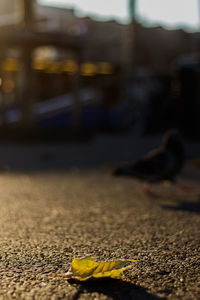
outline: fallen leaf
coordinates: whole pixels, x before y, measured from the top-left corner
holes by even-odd
[[[94,261],[92,257],[88,257],[80,259],[74,258],[71,265],[70,269],[67,273],[63,274],[54,274],[54,277],[59,276],[66,277],[64,278],[71,279],[75,279],[80,281],[84,281],[89,279],[92,278],[98,278],[109,277],[113,278],[117,277],[124,271],[131,267],[136,261],[137,260],[118,260],[114,261],[98,262]]]

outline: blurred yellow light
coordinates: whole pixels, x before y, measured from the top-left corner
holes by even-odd
[[[16,59],[12,58],[9,58],[5,59],[2,63],[2,67],[4,71],[17,71],[19,69],[20,65],[19,61]]]
[[[1,87],[3,82],[1,76],[0,79],[0,87]]]
[[[15,87],[15,83],[14,81],[10,79],[6,79],[3,83],[3,92],[7,93],[11,93],[14,89]]]
[[[112,64],[107,62],[102,62],[98,63],[98,72],[99,74],[108,75],[113,73],[114,72],[114,68]]]
[[[97,68],[95,64],[91,63],[83,63],[81,66],[80,70],[81,74],[81,75],[86,76],[92,76],[96,75],[97,71]]]
[[[72,60],[67,60],[63,62],[61,66],[61,71],[71,73],[76,73],[78,69],[78,66],[76,62]]]
[[[46,69],[48,65],[48,61],[39,59],[39,60],[37,59],[33,61],[32,66],[35,70],[42,71]]]
[[[54,74],[60,73],[60,62],[50,61],[48,63],[47,70],[46,68],[45,73]]]

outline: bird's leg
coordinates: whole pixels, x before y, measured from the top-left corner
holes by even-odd
[[[152,189],[152,185],[149,183],[145,183],[142,188],[142,190],[147,196],[154,197],[156,194],[152,191],[151,187]]]

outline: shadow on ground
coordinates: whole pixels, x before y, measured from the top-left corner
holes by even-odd
[[[167,209],[177,211],[185,211],[193,213],[197,213],[200,214],[200,199],[199,197],[198,201],[194,202],[188,202],[184,201],[180,203],[176,206],[171,206],[165,205],[167,206],[161,206],[165,209]]]
[[[0,173],[6,171],[21,172],[26,171],[30,172],[45,171],[70,170],[73,168],[84,169],[92,169],[107,166],[115,167],[117,165],[121,162],[133,162],[140,158],[147,153],[160,145],[161,137],[159,136],[153,136],[139,137],[130,132],[130,133],[103,135],[98,135],[90,139],[74,141],[67,140],[50,140],[47,142],[42,140],[38,142],[24,142],[16,141],[10,142],[2,141],[0,144]],[[188,142],[186,144],[186,154],[192,157],[198,153],[200,153],[200,141],[192,144]],[[186,178],[191,178],[191,180],[199,180],[199,172],[190,172],[186,170],[183,174]],[[193,179],[194,173],[196,177]]]
[[[100,137],[95,140],[81,143],[62,143],[36,144],[21,144],[17,143],[9,144],[1,144],[0,149],[0,172],[8,170],[15,172],[31,171],[45,171],[68,170],[73,168],[84,169],[92,169],[100,167],[104,165],[118,163],[122,161],[131,161],[139,157],[152,148],[152,144],[145,140],[143,141],[136,148],[134,139],[130,141],[124,137]]]
[[[148,291],[144,288],[119,279],[115,279],[107,278],[109,279],[104,279],[96,281],[90,281],[81,283],[76,293],[73,297],[72,299],[74,300],[78,300],[82,294],[87,294],[98,293],[110,297],[115,300],[125,300],[123,299],[129,300],[133,299],[138,300],[136,299],[151,300],[149,299],[156,300],[164,300],[165,298],[158,297],[147,292]]]

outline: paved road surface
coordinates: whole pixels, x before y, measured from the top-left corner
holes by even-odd
[[[0,163],[11,168],[6,172],[3,167],[0,174],[0,244],[0,299],[97,299],[200,299],[200,283],[199,279],[200,267],[199,256],[200,234],[200,171],[188,163],[183,171],[179,180],[182,185],[188,185],[193,188],[188,191],[182,191],[173,186],[159,184],[152,187],[153,196],[144,194],[141,183],[135,180],[126,178],[112,178],[111,173],[112,166],[118,161],[136,157],[158,143],[158,138],[139,140],[131,140],[126,137],[99,137],[93,144],[69,145],[40,145],[34,146],[2,145],[0,151]],[[82,257],[92,255],[96,260],[119,259],[137,259],[137,264],[123,275],[121,279],[91,282],[83,284],[70,282],[58,277],[52,277],[52,273],[62,273],[66,271],[74,257]],[[199,144],[187,144],[188,156],[199,153]]]

